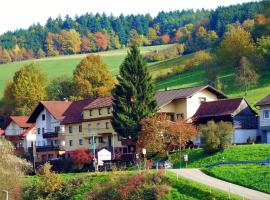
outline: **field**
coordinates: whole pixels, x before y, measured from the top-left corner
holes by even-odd
[[[232,146],[228,148],[227,147],[224,151],[218,152],[214,154],[208,155],[200,148],[199,149],[185,150],[182,153],[182,155],[187,154],[189,158],[188,167],[193,168],[201,168],[209,164],[210,164],[222,161],[224,156],[224,161],[233,161],[254,160],[265,160],[270,154],[270,144],[257,144],[255,145],[242,145]],[[179,152],[176,152],[171,154],[169,160],[173,163],[175,168],[179,168],[179,156],[180,158]],[[183,163],[182,166],[184,165]]]
[[[209,195],[213,198],[218,200],[227,199],[229,195],[225,192],[216,189],[212,189],[210,194],[209,187],[183,178],[176,179],[176,174],[167,171],[166,175],[167,181],[171,187],[169,194],[161,200],[184,199],[190,200],[195,199],[200,199],[204,200],[209,199]],[[125,172],[111,172],[103,173],[105,172],[93,173],[80,173],[64,174],[60,174],[61,178],[64,182],[72,181],[72,186],[70,196],[68,196],[64,199],[80,200],[83,199],[88,195],[91,190],[91,188],[95,188],[96,190],[100,190],[100,185],[110,181],[112,179],[118,178],[124,175],[134,175],[138,172],[134,171],[127,171]],[[24,178],[24,184],[26,187],[31,185],[35,185],[39,178],[40,177],[36,176]],[[25,190],[24,200],[26,196],[31,197],[31,194],[29,194],[29,190]],[[231,198],[234,199],[241,199],[237,196],[232,195]],[[152,171],[151,173],[156,171]]]
[[[11,80],[15,72],[21,67],[33,61],[39,63],[47,74],[50,79],[62,75],[66,75],[71,76],[73,71],[76,66],[87,54],[78,54],[76,55],[71,55],[54,57],[32,60],[2,64],[0,66],[0,98],[3,94],[4,86],[6,81]],[[96,53],[103,57],[102,58],[107,65],[110,72],[114,76],[118,74],[119,67],[123,60],[127,52],[127,48],[124,49],[107,51]],[[141,47],[141,53],[145,53],[151,51],[166,48],[171,45],[162,45],[158,46]]]
[[[268,193],[270,193],[270,167],[268,166],[254,165],[224,165],[222,166],[218,166],[211,168],[203,169],[203,173],[204,172],[209,175],[227,181],[240,185],[253,189]]]

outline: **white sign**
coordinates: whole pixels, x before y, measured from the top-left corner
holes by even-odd
[[[184,161],[187,162],[188,162],[188,154],[185,154],[184,157]]]
[[[102,163],[103,166],[103,161],[111,160],[112,158],[111,152],[105,149],[100,150],[97,154],[98,158],[98,160],[99,165]]]
[[[146,152],[146,149],[142,149],[142,152],[145,156]]]

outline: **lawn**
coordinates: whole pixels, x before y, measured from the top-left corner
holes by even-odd
[[[229,199],[229,194],[220,190],[211,188],[205,185],[200,184],[195,182],[181,177],[177,180],[176,176],[177,175],[173,173],[169,173],[166,175],[168,179],[171,184],[172,188],[168,196],[162,199],[163,200],[171,200],[178,199],[193,200],[197,199],[204,200],[214,199],[219,200]],[[241,199],[241,198],[235,195],[231,195],[231,199]]]
[[[227,199],[229,195],[225,192],[215,189],[211,189],[211,195],[210,193],[210,189],[209,187],[186,179],[182,178],[177,179],[175,174],[171,172],[167,172],[166,175],[168,182],[171,186],[171,189],[168,195],[161,200],[185,199],[189,200],[194,199],[199,199],[203,200],[205,199],[209,199],[209,196],[216,199]],[[64,182],[74,180],[81,180],[80,185],[75,186],[74,191],[67,199],[74,200],[79,200],[84,199],[85,195],[88,195],[91,188],[95,188],[98,184],[102,184],[109,181],[113,177],[119,177],[124,174],[129,175],[135,175],[138,171],[126,171],[124,172],[113,172],[115,173],[110,172],[104,173],[105,172],[95,173],[81,173],[61,174],[61,177]],[[37,176],[31,176],[33,177],[28,177],[24,179],[24,185],[35,184],[39,177]],[[232,199],[241,199],[236,196],[232,196]]]
[[[255,145],[238,145],[227,148],[223,151],[211,155],[207,155],[200,147],[199,149],[185,150],[182,153],[182,155],[187,154],[189,158],[188,167],[193,168],[201,168],[209,164],[210,164],[222,161],[222,160],[224,156],[224,161],[233,161],[254,160],[263,160],[270,156],[270,144],[257,144]],[[170,155],[169,160],[173,163],[175,168],[179,168],[179,156],[180,158],[179,152],[175,152]]]
[[[0,64],[0,97],[2,96],[4,88],[5,82],[11,80],[15,72],[21,67],[34,61],[40,64],[44,70],[48,75],[49,79],[51,79],[61,75],[66,75],[71,76],[74,69],[79,63],[87,54],[78,54],[76,55],[71,55],[52,57],[45,58],[11,63],[5,64]],[[119,68],[127,52],[127,48],[123,48],[125,49],[113,50],[97,53],[95,54],[99,54],[107,65],[110,72],[114,76],[118,74]],[[150,51],[164,49],[171,45],[158,45],[160,46],[155,46],[141,47],[141,53],[146,53]]]
[[[270,167],[268,166],[256,165],[223,165],[221,166],[217,166],[212,168],[202,169],[202,171],[211,176],[230,182],[247,187],[253,189],[261,191],[266,193],[270,193]]]

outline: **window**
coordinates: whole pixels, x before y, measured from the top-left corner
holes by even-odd
[[[199,103],[206,102],[206,97],[199,97]]]
[[[60,129],[59,125],[58,127],[57,125],[55,128],[55,133],[59,133]]]
[[[43,127],[42,129],[42,134],[46,133],[45,132],[45,129]]]
[[[98,110],[99,115],[102,115],[102,109],[100,107]]]
[[[106,129],[109,129],[110,127],[110,122],[106,122]]]
[[[270,119],[270,110],[264,110],[263,113],[263,118],[266,119]]]
[[[83,145],[83,140],[81,139],[79,139],[79,145]]]
[[[119,135],[117,135],[118,141],[121,141],[122,139],[123,138]]]
[[[82,132],[82,125],[79,125],[79,132]]]
[[[104,143],[103,137],[98,137],[99,144],[100,143]]]
[[[39,135],[40,133],[40,128],[37,129],[38,133]]]
[[[110,107],[107,107],[107,114],[110,114],[111,112]]]
[[[69,126],[69,133],[72,133],[72,126]]]
[[[92,131],[93,129],[92,124],[88,124],[88,131]]]
[[[182,113],[178,114],[177,115],[177,119],[184,119],[184,114]]]
[[[97,123],[96,129],[99,130],[101,129],[101,124],[99,123]]]
[[[73,141],[71,140],[69,140],[69,146],[73,146]]]
[[[89,116],[93,116],[93,114],[92,110],[89,110]]]
[[[45,114],[42,114],[42,121],[46,120],[45,119]]]

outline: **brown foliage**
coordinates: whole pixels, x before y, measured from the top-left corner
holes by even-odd
[[[93,156],[91,152],[83,148],[79,148],[81,149],[76,149],[74,152],[73,158],[74,162],[78,169],[82,169],[83,168],[85,164],[90,164],[92,161],[93,160]]]
[[[96,41],[96,47],[99,49],[104,50],[108,49],[108,47],[109,39],[107,35],[102,33],[103,32],[98,32],[94,33]]]
[[[169,34],[165,34],[161,36],[161,39],[164,44],[168,44],[170,42],[170,38]]]

